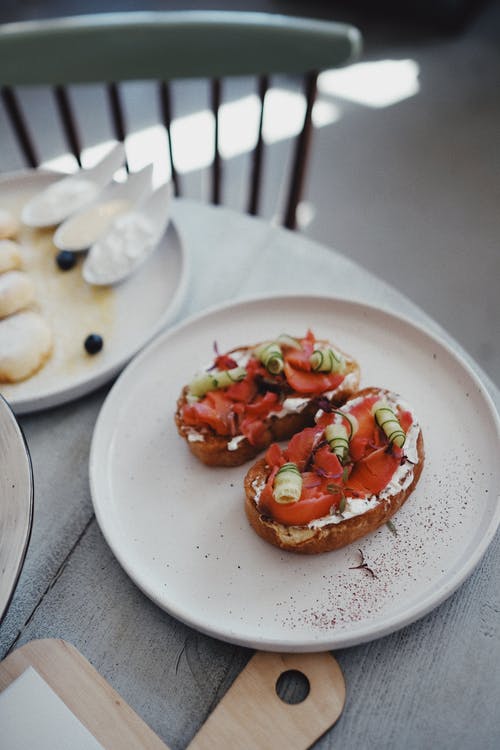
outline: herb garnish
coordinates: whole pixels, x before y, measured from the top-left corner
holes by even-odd
[[[350,567],[349,569],[359,569],[366,570],[373,578],[377,578],[377,576],[373,570],[369,567],[365,560],[364,555],[361,549],[358,549],[360,556],[361,560],[359,565]]]
[[[386,525],[391,532],[396,538],[398,536],[396,528],[394,524],[391,520],[386,521]]]
[[[329,493],[333,494],[342,493],[343,495],[343,489],[340,485],[332,484],[334,483],[329,483],[326,488]]]
[[[341,515],[344,511],[346,506],[346,501],[345,488],[341,485],[337,485],[332,483],[328,483],[326,488],[329,493],[334,494],[340,494],[341,498],[339,504],[337,508],[337,512]]]
[[[327,413],[331,413],[334,409],[333,405],[332,404],[328,398],[323,396],[323,397],[318,398],[316,402],[317,404],[318,409],[320,409],[324,412]]]

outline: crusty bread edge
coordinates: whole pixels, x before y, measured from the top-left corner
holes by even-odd
[[[253,459],[273,442],[288,440],[296,433],[307,427],[314,425],[314,417],[318,409],[317,404],[318,396],[312,396],[310,402],[301,412],[288,414],[283,417],[272,416],[267,420],[267,429],[261,442],[257,445],[251,445],[246,438],[240,441],[234,450],[228,450],[228,442],[232,439],[232,435],[222,436],[217,434],[208,427],[204,428],[204,441],[189,441],[189,435],[192,428],[184,424],[181,414],[185,402],[189,386],[185,386],[177,402],[175,417],[175,421],[179,435],[185,439],[190,450],[203,464],[210,466],[219,466],[232,467],[241,465]],[[331,401],[334,406],[340,406],[356,392],[359,386],[360,376],[360,369],[358,363],[348,355],[343,353],[346,359],[346,376],[354,374],[354,382],[349,378],[345,386],[345,379],[335,391]],[[255,347],[238,347],[230,351],[242,351]],[[291,393],[291,397],[303,395]]]
[[[414,464],[412,482],[408,487],[378,502],[376,506],[362,514],[342,521],[336,524],[330,524],[317,528],[310,528],[306,526],[287,526],[261,514],[255,500],[254,482],[260,483],[267,480],[269,471],[264,458],[256,462],[248,471],[244,481],[246,515],[255,532],[267,542],[282,549],[304,554],[315,554],[334,550],[348,545],[374,531],[389,520],[401,507],[413,491],[419,480],[423,468],[425,457],[423,436],[421,429],[417,439],[418,463]]]

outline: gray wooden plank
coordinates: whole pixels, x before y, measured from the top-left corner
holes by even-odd
[[[19,418],[32,458],[35,489],[33,531],[24,566],[11,605],[0,630],[0,658],[5,655],[24,623],[28,619],[61,567],[72,548],[93,515],[88,486],[88,453],[93,426],[106,391],[102,389],[95,394],[74,404],[69,404],[42,413]]]
[[[347,701],[343,716],[335,727],[315,744],[320,750],[337,747],[360,748],[496,748],[500,730],[497,708],[500,692],[497,671],[499,647],[498,615],[500,604],[498,585],[494,574],[499,551],[499,537],[475,572],[453,597],[423,619],[389,637],[336,653],[347,680]],[[73,642],[171,748],[184,748],[215,704],[245,664],[250,652],[197,633],[154,606],[135,586],[118,565],[96,525],[93,521],[63,570],[21,635],[20,644],[34,638],[61,637]]]
[[[159,609],[139,591],[120,567],[107,546],[94,520],[62,573],[22,633],[19,645],[35,638],[60,637],[72,642],[150,726],[173,748],[182,748],[196,731],[222,692],[226,689],[244,665],[250,652],[198,634]]]

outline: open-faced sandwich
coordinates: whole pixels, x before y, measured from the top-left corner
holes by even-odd
[[[415,414],[395,393],[380,388],[365,388],[337,410],[325,402],[316,416],[316,424],[294,435],[284,450],[275,443],[268,448],[265,456],[252,466],[245,477],[246,511],[250,523],[259,536],[274,545],[287,550],[310,554],[333,550],[344,546],[373,531],[386,522],[402,505],[416,486],[424,464],[424,450],[422,433]]]
[[[295,433],[312,424],[320,401],[337,406],[341,404],[355,392],[359,385],[359,368],[355,360],[324,340],[317,340],[309,330],[301,340],[286,335],[252,346],[244,346],[216,356],[212,362],[184,388],[178,401],[175,419],[179,433],[186,441],[193,454],[205,464],[213,466],[236,466],[254,458],[274,441],[287,440]]]

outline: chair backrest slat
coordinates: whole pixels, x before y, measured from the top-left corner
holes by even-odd
[[[166,12],[142,12],[110,13],[0,25],[0,74],[5,85],[108,82],[119,80],[142,80],[237,76],[281,73],[300,74],[307,70],[321,70],[344,64],[357,55],[360,48],[360,33],[353,27],[345,24],[271,14],[236,11],[172,11]]]
[[[305,169],[311,140],[312,130],[312,112],[317,90],[317,80],[318,74],[314,72],[308,74],[304,77],[306,104],[306,108],[302,130],[297,138],[293,163],[289,192],[285,212],[284,226],[290,229],[296,229],[296,214],[297,208],[302,192],[305,175]]]
[[[125,121],[121,99],[118,85],[116,82],[112,82],[107,85],[108,98],[110,107],[111,120],[115,136],[118,141],[124,143],[126,135]],[[128,173],[128,163],[126,160],[125,165]]]
[[[221,201],[221,191],[222,165],[219,144],[219,113],[221,102],[221,92],[222,90],[221,81],[218,77],[211,80],[211,107],[214,118],[214,157],[212,165],[212,184],[211,197],[212,203],[218,205]]]
[[[264,103],[266,94],[269,87],[269,76],[260,76],[258,80],[258,94],[260,101],[260,111],[258,129],[257,142],[252,157],[252,165],[250,189],[250,196],[248,206],[248,213],[252,215],[257,215],[259,208],[259,203],[260,189],[262,177],[262,166],[264,146],[263,139]]]
[[[163,123],[167,135],[168,149],[171,171],[171,178],[173,183],[175,196],[178,197],[181,195],[180,181],[178,173],[176,169],[173,154],[172,137],[171,132],[172,114],[171,93],[169,83],[165,81],[160,81],[159,86],[159,93],[160,109]]]
[[[39,164],[39,159],[19,104],[17,96],[14,90],[9,86],[3,86],[1,90],[4,106],[21,150],[29,167],[36,168]]]
[[[80,140],[68,93],[64,86],[59,85],[54,87],[54,96],[66,139],[71,152],[72,152],[81,167],[81,153],[82,149]]]
[[[210,107],[214,117],[214,157],[211,169],[210,199],[217,205],[223,198],[223,160],[220,153],[222,85],[226,77],[257,76],[261,108],[257,141],[252,156],[250,189],[247,197],[249,213],[256,214],[259,208],[265,149],[263,134],[264,102],[269,85],[268,75],[303,75],[307,71],[319,71],[344,65],[358,56],[361,46],[361,37],[357,29],[347,24],[263,13],[223,11],[173,11],[112,13],[0,25],[0,85],[6,110],[28,164],[34,168],[39,162],[30,132],[12,87],[26,85],[55,85],[56,100],[67,141],[72,152],[79,158],[80,140],[71,106],[72,96],[62,87],[80,83],[98,83],[106,86],[114,135],[122,143],[126,137],[126,120],[121,100],[120,84],[130,81],[159,81],[160,111],[167,134],[172,178],[176,195],[180,194],[179,177],[174,158],[172,111],[168,81],[204,78],[210,82]],[[284,226],[295,228],[296,212],[305,180],[305,170],[312,132],[312,110],[316,92],[317,73],[307,73],[306,78],[306,114],[295,148],[284,216]]]

